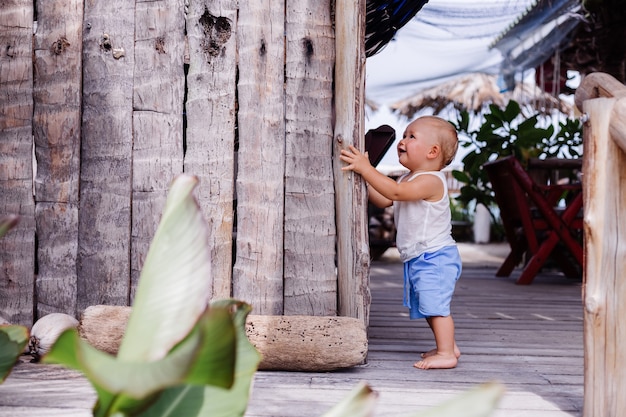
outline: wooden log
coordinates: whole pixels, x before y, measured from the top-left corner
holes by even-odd
[[[74,316],[76,312],[76,268],[78,241],[78,217],[80,161],[82,60],[83,0],[37,0],[38,27],[34,37],[34,106],[33,127],[37,165],[35,181],[36,219],[38,248],[37,252],[38,270],[36,285],[36,316],[41,317],[50,313],[59,312]]]
[[[249,315],[246,324],[246,332],[250,341],[264,357],[259,366],[259,370],[318,371],[327,371],[359,365],[365,362],[368,346],[366,329],[362,320],[354,318],[329,316],[271,316]],[[78,329],[81,337],[95,347],[111,354],[117,353],[132,307],[108,306],[99,305],[89,307],[83,312]]]
[[[620,82],[610,75],[602,72],[594,72],[583,77],[581,82],[575,93],[575,103],[578,109],[582,111],[584,101],[595,98],[603,97],[608,98],[616,97],[617,98],[626,96],[626,87]]]
[[[626,152],[626,86],[607,73],[596,72],[585,76],[576,91],[575,98],[575,102],[579,110],[583,111],[584,101],[602,97],[620,99],[613,105],[610,127],[610,134],[612,139],[619,145],[622,150]]]
[[[0,313],[12,323],[30,326],[33,322],[33,298],[35,255],[35,240],[34,201],[32,192],[33,166],[32,150],[33,146],[32,133],[33,99],[32,95],[33,81],[33,65],[32,44],[34,3],[30,0],[9,0],[2,3],[0,7],[0,43],[3,49],[0,63],[0,215],[20,215],[19,224],[0,240]]]
[[[134,34],[135,2],[126,0],[85,2],[83,22],[85,26],[83,33],[83,109],[82,122],[78,251],[77,258],[77,313],[88,306],[97,304],[128,305],[130,293],[130,241],[132,184]]]
[[[336,232],[332,156],[333,125],[332,118],[334,51],[334,35],[332,25],[331,6],[328,0],[299,0],[287,2],[286,23],[286,68],[285,72],[286,130],[284,272],[284,315],[337,316],[337,279],[335,263],[335,250]]]
[[[251,303],[256,313],[268,315],[283,313],[283,277],[285,138],[285,106],[284,89],[285,55],[284,21],[285,17],[285,0],[240,1],[237,31],[239,72],[238,85],[238,147],[236,188],[237,200],[237,220],[236,257],[233,272],[233,297]]]
[[[613,124],[623,122],[615,120],[614,106],[623,99],[601,97],[584,101],[582,110],[589,116],[584,131],[584,179],[583,183],[584,201],[585,268],[583,301],[585,309],[584,314],[585,380],[583,417],[601,416],[614,417],[621,415],[626,408],[626,398],[623,394],[623,388],[626,384],[626,346],[623,342],[626,331],[626,321],[622,320],[626,312],[626,218],[621,214],[626,204],[626,155],[611,136]]]
[[[137,1],[135,8],[135,49],[133,79],[133,135],[131,263],[131,303],[150,244],[158,226],[171,182],[175,176],[183,172],[183,120],[182,113],[185,87],[183,61],[185,45],[184,34],[184,0],[164,0],[160,1]]]
[[[336,117],[334,132],[334,173],[336,196],[337,252],[339,315],[360,318],[367,324],[371,299],[369,288],[369,268],[370,262],[367,221],[367,198],[365,184],[359,176],[351,172],[340,171],[343,163],[339,158],[341,149],[346,148],[351,144],[364,151],[364,113],[365,59],[364,44],[365,22],[365,0],[347,2],[336,2],[335,21],[336,52],[334,106]]]
[[[232,278],[234,213],[233,209],[235,174],[236,102],[237,51],[236,46],[237,0],[222,0],[207,2],[199,0],[191,0],[186,24],[189,47],[189,62],[187,85],[186,113],[187,117],[186,150],[184,161],[184,171],[197,176],[200,180],[195,192],[196,197],[204,216],[208,223],[211,254],[211,268],[213,279],[211,298],[218,299],[231,297]]]

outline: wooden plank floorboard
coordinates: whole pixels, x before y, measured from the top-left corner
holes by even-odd
[[[368,382],[378,395],[374,417],[400,417],[432,407],[479,384],[490,381],[501,381],[508,390],[492,417],[578,417],[582,415],[583,387],[583,354],[581,283],[550,271],[543,271],[529,287],[514,284],[519,271],[507,278],[495,278],[497,263],[464,259],[464,270],[457,287],[452,309],[462,355],[457,369],[421,371],[412,366],[422,352],[434,347],[432,335],[424,320],[410,320],[402,302],[402,265],[394,255],[372,262],[371,283],[372,301],[369,330],[369,350],[366,364],[338,371],[317,373],[261,371],[256,374],[246,417],[319,417],[340,401],[362,381]],[[79,373],[48,365],[20,363],[0,388],[0,417],[58,417],[88,417],[96,396],[89,384]]]

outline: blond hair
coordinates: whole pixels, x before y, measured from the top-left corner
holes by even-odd
[[[423,116],[418,119],[430,122],[435,129],[436,135],[435,139],[441,147],[442,162],[441,169],[448,165],[453,161],[458,149],[458,137],[457,132],[453,124],[437,116]]]

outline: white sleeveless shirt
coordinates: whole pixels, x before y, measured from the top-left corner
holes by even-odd
[[[423,200],[409,201],[394,201],[393,205],[394,211],[394,220],[396,228],[396,246],[399,251],[401,260],[405,262],[427,252],[432,252],[447,246],[456,245],[451,233],[451,215],[447,184],[445,176],[441,171],[428,171],[414,174],[406,181],[410,181],[421,175],[434,175],[441,179],[444,189],[443,197],[439,201],[431,202]],[[405,174],[398,179],[399,182],[409,174]]]

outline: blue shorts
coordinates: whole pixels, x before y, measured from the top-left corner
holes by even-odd
[[[450,304],[456,283],[460,276],[462,268],[461,258],[456,246],[447,246],[439,250],[431,253],[424,253],[415,258],[409,260],[404,263],[404,296],[403,305],[409,308],[411,319],[425,318],[436,316],[450,316]]]

